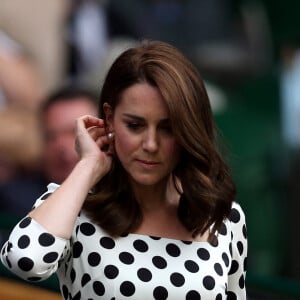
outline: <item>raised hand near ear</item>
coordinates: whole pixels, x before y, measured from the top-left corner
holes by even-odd
[[[110,170],[112,161],[112,157],[110,149],[110,144],[113,138],[106,132],[104,120],[89,115],[85,115],[77,119],[76,124],[76,134],[75,147],[81,161],[86,160],[92,162],[93,167],[95,170],[97,175],[96,178],[98,179],[102,177]]]

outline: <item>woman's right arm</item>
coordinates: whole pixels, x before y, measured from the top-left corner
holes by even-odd
[[[44,195],[40,200],[37,207],[24,219],[20,223],[16,225],[9,238],[2,250],[1,255],[2,262],[13,272],[26,279],[30,277],[46,278],[56,270],[58,261],[61,257],[65,255],[64,251],[67,248],[68,240],[71,236],[76,219],[79,213],[89,191],[109,170],[111,166],[111,157],[108,153],[101,150],[104,146],[110,142],[106,134],[103,120],[98,119],[90,116],[85,116],[77,120],[77,132],[76,145],[80,158],[73,170],[64,182],[58,188],[57,186]],[[44,244],[49,244],[50,248],[46,248]],[[42,241],[46,237],[47,242]]]
[[[76,142],[76,146],[80,159],[68,177],[53,194],[37,208],[30,213],[30,217],[40,224],[50,232],[55,235],[65,239],[69,239],[71,235],[75,221],[79,213],[88,193],[91,189],[109,170],[111,166],[111,157],[107,152],[103,152],[101,148],[110,142],[106,134],[103,120],[89,116],[85,116],[78,119],[76,128],[77,132]]]

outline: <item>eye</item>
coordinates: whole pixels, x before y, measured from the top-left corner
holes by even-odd
[[[168,125],[164,125],[166,126],[162,126],[162,129],[167,132],[172,132],[172,127]]]
[[[162,124],[160,127],[160,129],[169,134],[172,134],[173,132],[172,126],[169,124]]]
[[[142,124],[138,122],[127,122],[126,124],[127,128],[128,128],[132,131],[136,131],[141,128],[142,128],[143,124]]]

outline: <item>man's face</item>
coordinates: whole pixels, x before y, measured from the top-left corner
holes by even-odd
[[[68,175],[78,161],[78,156],[75,150],[74,144],[75,142],[75,120],[79,117],[86,114],[96,116],[97,114],[97,108],[89,101],[84,98],[77,98],[73,100],[60,101],[50,106],[44,116],[45,143],[44,156],[44,170],[46,178],[49,181],[57,183],[61,183]]]

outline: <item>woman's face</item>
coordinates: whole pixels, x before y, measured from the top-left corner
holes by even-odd
[[[118,105],[115,110],[112,121],[112,128],[115,132],[115,151],[124,168],[134,182],[143,185],[149,186],[157,184],[169,177],[177,163],[180,155],[180,146],[175,139],[171,128],[167,106],[158,89],[146,83],[140,83],[132,86],[124,91]]]

